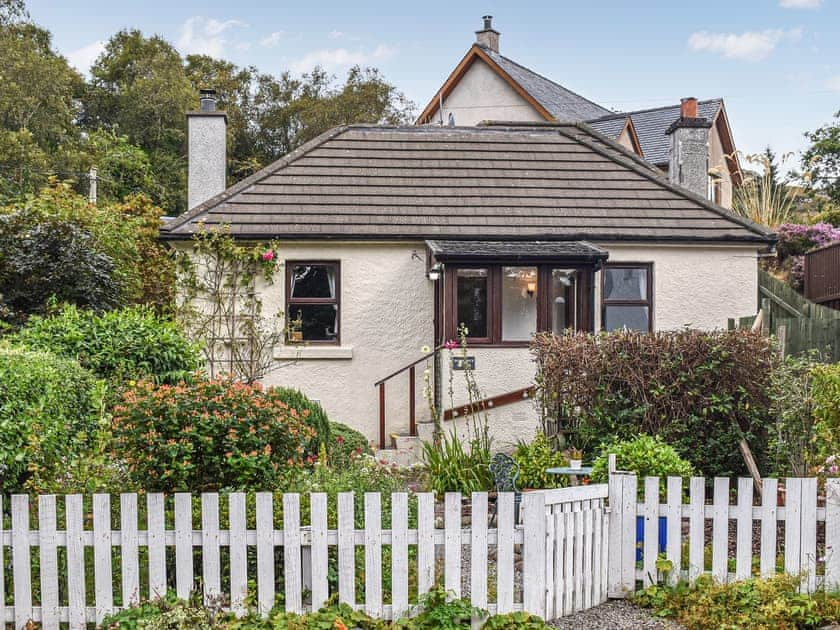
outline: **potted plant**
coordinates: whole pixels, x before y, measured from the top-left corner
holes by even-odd
[[[571,447],[568,452],[569,460],[569,467],[573,469],[580,469],[582,465],[583,454],[581,450],[575,447]]]
[[[290,322],[288,332],[288,337],[290,342],[303,342],[302,323],[302,312],[298,310],[298,317]]]

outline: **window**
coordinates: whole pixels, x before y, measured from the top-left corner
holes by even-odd
[[[650,331],[652,327],[651,308],[652,299],[651,264],[610,264],[604,267],[602,289],[602,328],[607,331],[622,329],[641,331]]]
[[[530,341],[531,337],[537,330],[537,267],[512,267],[504,266],[501,273],[501,309],[502,341]]]
[[[479,339],[489,339],[490,335],[489,314],[489,296],[490,292],[489,273],[487,268],[462,268],[457,270],[457,314],[458,326],[462,325],[467,328],[469,337]]]
[[[538,330],[553,330],[558,333],[568,328],[591,330],[591,315],[589,295],[594,277],[592,268],[557,268],[548,264],[524,266],[486,265],[447,266],[445,277],[444,335],[448,339],[457,339],[459,326],[467,327],[469,343],[518,346],[527,345]]]
[[[339,343],[339,318],[340,306],[339,275],[340,267],[338,262],[287,262],[286,308],[288,340],[292,342]]]

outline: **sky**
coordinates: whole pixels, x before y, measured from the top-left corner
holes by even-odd
[[[212,0],[149,0],[126,2],[115,0],[29,0],[28,7],[33,20],[53,32],[55,47],[84,73],[110,36],[122,28],[137,28],[148,34],[161,34],[183,53],[206,53],[267,72],[306,72],[317,64],[340,77],[351,65],[375,66],[422,110],[472,43],[486,13],[494,16],[493,25],[501,34],[500,53],[609,108],[624,111],[677,103],[681,97],[724,97],[737,147],[746,155],[770,146],[780,155],[791,153],[785,171],[798,164],[798,154],[807,144],[803,134],[829,122],[840,107],[840,0],[705,0],[701,2],[671,1],[503,2],[494,0],[457,2],[430,0],[415,4],[376,2]]]

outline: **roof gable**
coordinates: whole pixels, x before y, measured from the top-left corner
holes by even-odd
[[[517,125],[504,127],[415,127],[350,126],[332,130],[163,227],[162,235],[186,239],[203,225],[229,224],[233,234],[243,238],[424,239],[547,240],[731,241],[770,242],[772,233],[670,183],[631,152],[583,125]]]
[[[484,46],[474,44],[468,51],[417,119],[418,125],[432,122],[440,106],[441,100],[445,100],[468,70],[472,64],[479,60],[485,63],[509,84],[518,93],[547,121],[576,122],[609,114],[608,110],[539,74]]]

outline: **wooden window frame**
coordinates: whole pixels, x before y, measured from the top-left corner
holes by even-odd
[[[593,266],[583,266],[579,263],[565,263],[561,260],[546,262],[522,261],[466,262],[450,263],[446,265],[444,277],[444,290],[443,329],[445,339],[458,339],[457,302],[457,273],[459,269],[488,269],[488,337],[467,337],[467,342],[471,345],[485,347],[528,347],[531,341],[506,341],[502,339],[502,297],[501,293],[502,271],[503,267],[532,267],[537,269],[537,290],[535,298],[537,302],[537,332],[550,331],[552,326],[550,303],[548,295],[551,285],[551,273],[553,269],[573,269],[579,273],[579,280],[576,284],[576,317],[579,330],[592,330],[592,283],[595,270]]]
[[[617,262],[615,263],[606,263],[603,268],[601,275],[601,329],[606,331],[606,311],[609,306],[648,306],[648,327],[647,332],[652,332],[654,319],[653,288],[653,263],[649,262]],[[606,298],[605,284],[606,280],[606,272],[612,269],[645,269],[647,275],[646,288],[646,299],[642,300],[611,300]]]
[[[292,320],[290,309],[296,305],[335,305],[337,310],[336,319],[338,327],[338,333],[335,340],[311,340],[291,341],[286,333],[286,343],[295,345],[304,344],[340,346],[342,329],[341,316],[342,311],[341,298],[341,263],[337,260],[286,260],[285,287],[284,286],[286,328]],[[295,266],[320,266],[330,266],[335,268],[335,298],[291,298],[291,275]]]

